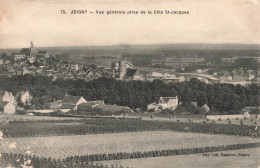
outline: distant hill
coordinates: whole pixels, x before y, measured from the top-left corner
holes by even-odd
[[[165,44],[143,45],[129,45],[125,44],[121,45],[101,46],[80,46],[58,47],[39,47],[35,46],[36,50],[39,51],[43,50],[47,51],[52,54],[59,54],[80,55],[85,56],[98,55],[102,55],[119,56],[123,53],[139,53],[137,54],[161,53],[168,50],[256,50],[260,52],[260,45],[252,44],[213,44],[195,43],[190,44],[186,43],[188,44]],[[2,53],[6,53],[9,55],[14,52],[18,52],[22,49],[0,49],[0,54]]]

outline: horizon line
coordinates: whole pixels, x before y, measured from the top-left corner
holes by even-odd
[[[74,47],[110,47],[125,46],[129,47],[134,46],[152,46],[175,45],[246,45],[251,45],[259,46],[260,48],[260,43],[163,43],[157,44],[159,43],[147,44],[126,44],[122,43],[120,44],[102,45],[73,45],[67,46],[69,45],[47,46],[40,46],[34,45],[34,48],[53,48]],[[7,48],[2,48],[0,47],[1,50],[8,49],[13,49],[30,48],[28,47]]]

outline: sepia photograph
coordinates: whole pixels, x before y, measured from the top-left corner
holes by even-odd
[[[260,168],[260,12],[260,0],[102,0],[0,0],[0,168]]]

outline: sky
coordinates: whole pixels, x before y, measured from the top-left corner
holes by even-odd
[[[260,0],[213,0],[209,1],[205,0],[140,0],[129,0],[125,1],[113,0],[102,1],[64,0],[0,0],[0,48],[16,48],[29,47],[31,40],[36,47],[76,46],[91,46],[145,44],[163,44],[186,43],[219,43],[252,44],[260,44]],[[187,15],[157,14],[117,15],[109,15],[105,14],[101,15],[96,14],[96,10],[106,11],[111,10],[137,11],[140,13],[141,10],[148,11],[160,10],[163,11],[167,10],[190,11]],[[70,10],[86,10],[91,13],[74,15],[70,14]],[[61,14],[60,10],[66,10],[67,14]]]

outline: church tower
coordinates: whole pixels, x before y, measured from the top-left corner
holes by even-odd
[[[34,60],[30,60],[30,62],[34,62],[36,57],[36,50],[33,45],[33,43],[31,40],[31,45],[29,51],[29,58]]]
[[[126,72],[127,69],[126,66],[127,63],[126,58],[122,61],[119,61],[119,79],[122,79],[120,80],[124,79]]]

